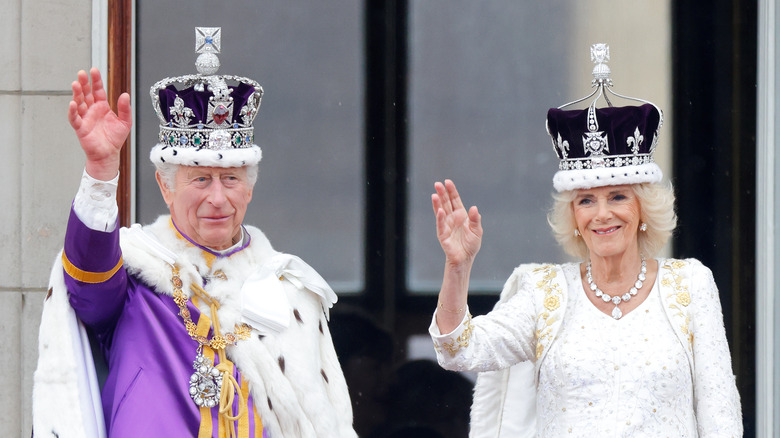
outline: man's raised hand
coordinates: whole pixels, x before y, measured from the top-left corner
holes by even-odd
[[[111,180],[118,174],[120,153],[132,126],[132,118],[129,94],[123,93],[119,98],[117,104],[117,113],[113,112],[108,104],[100,73],[97,68],[91,68],[89,75],[84,71],[79,71],[77,81],[72,82],[73,97],[68,110],[68,119],[77,136],[86,156],[86,170],[89,175],[99,180]]]

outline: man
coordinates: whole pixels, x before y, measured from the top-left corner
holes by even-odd
[[[328,310],[337,298],[322,278],[297,257],[276,252],[259,229],[242,224],[252,193],[262,152],[253,142],[253,126],[263,89],[251,79],[217,75],[220,28],[198,28],[196,35],[201,54],[196,64],[201,74],[165,79],[152,87],[153,104],[161,122],[160,142],[151,153],[160,190],[170,212],[150,225],[117,229],[116,185],[120,151],[132,125],[129,95],[120,95],[116,114],[110,110],[98,70],[80,71],[67,114],[86,157],[85,172],[70,215],[63,252],[55,265],[41,327],[41,354],[33,391],[35,436],[100,436],[102,414],[109,437],[353,437],[352,416],[348,392],[327,327]],[[78,319],[95,333],[109,367],[101,393],[103,411],[87,412],[99,404],[90,398],[90,380],[79,371],[78,360],[64,359],[73,352],[84,354],[78,331],[68,327],[66,303],[70,304]]]

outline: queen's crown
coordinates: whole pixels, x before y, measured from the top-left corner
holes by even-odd
[[[591,60],[596,64],[592,71],[593,78],[591,85],[595,90],[585,97],[548,110],[546,126],[559,160],[559,171],[554,175],[554,187],[559,191],[579,189],[610,185],[632,184],[661,181],[662,173],[653,158],[663,122],[663,114],[659,107],[646,100],[615,93],[608,63],[610,56],[609,45],[595,43],[591,48]],[[634,102],[626,106],[614,106],[609,95]],[[564,108],[590,100],[587,108],[568,110]],[[599,108],[597,104],[601,97],[607,105]]]
[[[153,107],[160,121],[159,142],[163,149],[168,147],[218,151],[253,147],[254,143],[254,132],[253,123],[259,109],[263,93],[262,87],[253,79],[229,75],[216,75],[220,65],[219,56],[221,45],[221,27],[197,27],[196,32],[196,52],[200,54],[195,63],[198,73],[166,78],[155,83],[150,90]]]

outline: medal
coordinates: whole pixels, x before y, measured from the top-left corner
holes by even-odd
[[[189,393],[194,402],[197,406],[211,408],[218,405],[222,384],[222,377],[218,369],[214,367],[212,361],[202,354],[202,349],[198,348],[196,357],[193,363],[193,369],[196,371],[190,376]]]

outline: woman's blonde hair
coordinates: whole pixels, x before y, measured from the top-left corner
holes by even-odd
[[[640,222],[647,224],[647,231],[638,231],[638,244],[640,253],[649,258],[655,256],[667,242],[676,226],[677,218],[674,209],[675,196],[671,183],[643,183],[630,185],[639,200],[641,213]],[[565,252],[586,261],[589,257],[589,250],[582,238],[574,235],[576,227],[572,203],[578,191],[573,190],[553,194],[554,203],[548,214],[547,218],[557,242],[561,245]]]

